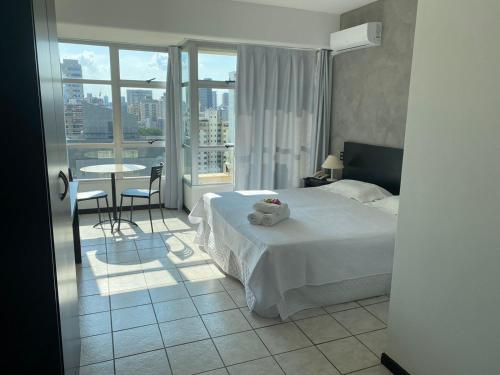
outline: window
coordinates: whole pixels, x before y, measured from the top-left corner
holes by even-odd
[[[117,162],[137,163],[147,166],[138,175],[149,176],[149,168],[164,160],[166,120],[166,80],[168,55],[165,51],[140,47],[131,48],[118,45],[105,45],[59,42],[61,71],[63,82],[64,116],[68,149],[69,165],[76,178],[103,178],[79,171],[84,166]]]
[[[215,48],[207,48],[202,44],[194,42],[188,42],[181,55],[183,82],[183,121],[184,175],[185,181],[192,185],[213,184],[233,184],[233,178],[235,119],[234,103],[235,93],[234,87],[236,74],[236,65],[237,57],[234,48],[223,46]]]

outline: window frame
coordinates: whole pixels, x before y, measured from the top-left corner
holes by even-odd
[[[67,83],[94,84],[110,85],[111,89],[112,110],[113,116],[113,142],[73,143],[66,143],[68,152],[72,149],[93,149],[106,148],[113,149],[115,158],[115,163],[123,163],[123,151],[128,148],[134,147],[161,148],[165,149],[166,140],[150,144],[147,140],[137,141],[130,141],[124,140],[123,131],[121,124],[121,88],[146,89],[162,89],[166,91],[166,76],[164,81],[153,81],[149,82],[140,80],[125,80],[120,79],[119,50],[130,50],[168,53],[168,47],[102,42],[61,38],[57,43],[68,43],[72,44],[102,46],[109,48],[110,62],[110,80],[67,78],[60,77],[63,85]],[[120,173],[115,177],[118,179],[142,179],[149,178],[149,171],[145,170],[145,176],[126,176]],[[105,180],[107,177],[101,178],[93,178],[85,180]]]
[[[198,53],[207,50],[214,50],[237,52],[237,45],[226,43],[215,43],[189,40],[181,46],[181,51],[187,51],[189,60],[189,78],[188,82],[181,82],[181,87],[188,87],[189,94],[191,127],[190,136],[190,145],[185,145],[183,138],[182,143],[182,148],[190,148],[191,152],[191,177],[189,181],[184,177],[184,182],[190,186],[205,186],[199,183],[199,177],[198,158],[199,152],[206,151],[228,151],[225,145],[216,146],[200,146],[199,141],[199,89],[203,88],[224,89],[233,90],[236,96],[236,81],[228,81],[200,80],[198,76]],[[233,182],[230,184],[234,184],[234,172],[233,175]],[[216,183],[221,185],[228,183]]]

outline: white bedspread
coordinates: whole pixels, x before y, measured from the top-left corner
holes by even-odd
[[[396,217],[378,209],[318,188],[299,189],[268,191],[249,191],[209,194],[203,196],[190,214],[191,222],[200,224],[198,231],[198,241],[225,272],[230,273],[230,261],[236,261],[240,279],[245,286],[248,308],[264,315],[275,306],[283,319],[289,314],[282,302],[285,291],[306,286],[318,286],[341,281],[377,275],[390,274],[392,270],[396,223]],[[277,197],[290,206],[291,218],[272,227],[250,225],[246,218],[255,202],[267,197]]]

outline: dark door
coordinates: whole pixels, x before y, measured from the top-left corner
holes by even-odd
[[[2,315],[6,315],[3,337],[6,342],[2,369],[5,373],[28,374],[78,374],[80,351],[78,312],[78,300],[71,223],[69,194],[65,194],[67,165],[64,128],[62,91],[56,33],[54,0],[22,0],[3,2],[1,15],[2,47],[1,69],[4,73],[0,93],[3,168],[1,178],[3,189],[1,213],[2,221],[2,294]]]
[[[80,354],[80,344],[78,304],[78,298],[76,282],[76,273],[73,244],[67,173],[68,168],[65,135],[62,89],[56,29],[54,0],[33,0],[33,7],[35,26],[42,110],[44,128],[49,195],[51,210],[52,231],[55,261],[61,335],[65,373],[70,374],[79,366]]]

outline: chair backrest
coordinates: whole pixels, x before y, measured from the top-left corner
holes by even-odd
[[[163,166],[165,164],[161,163],[160,164],[160,165],[151,167],[151,173],[150,180],[149,189],[151,192],[152,185],[158,178],[159,180],[159,189],[161,185],[161,178]]]

